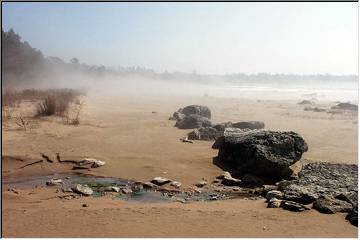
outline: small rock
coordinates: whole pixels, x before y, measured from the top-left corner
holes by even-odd
[[[89,205],[87,204],[82,204],[82,207],[89,207]]]
[[[133,191],[132,190],[127,188],[123,188],[122,190],[121,188],[122,193],[127,194],[132,194]]]
[[[166,178],[160,177],[155,177],[152,181],[151,179],[151,183],[155,184],[159,186],[163,185],[167,183],[171,182],[171,180]]]
[[[321,112],[326,112],[326,109],[322,108],[314,107],[305,107],[304,110],[305,111]]]
[[[52,179],[46,182],[47,187],[48,186],[53,186],[62,184],[64,182],[60,179]]]
[[[73,190],[70,188],[64,188],[61,190],[65,193],[73,193]]]
[[[271,198],[268,202],[267,208],[279,208],[281,204],[282,200],[280,200],[276,198]]]
[[[197,188],[193,187],[195,188],[192,188],[193,191],[197,193],[201,193],[201,190]]]
[[[315,104],[311,101],[307,100],[304,100],[298,103],[300,105],[310,105]]]
[[[211,196],[209,200],[214,201],[214,200],[218,200],[218,197],[216,196]]]
[[[71,189],[76,193],[82,194],[86,196],[89,196],[93,194],[93,190],[89,187],[86,185],[77,184],[74,188]]]
[[[310,210],[311,209],[304,205],[302,205],[302,204],[291,201],[282,201],[280,207],[281,207],[286,210],[298,212],[301,212],[306,210]]]
[[[152,188],[156,188],[159,186],[155,184],[150,182],[146,182],[142,184],[144,188],[148,188],[148,189]]]
[[[172,181],[171,183],[170,181],[170,186],[172,186],[176,188],[180,188],[182,184],[180,182],[176,181]]]
[[[234,178],[233,178],[229,172],[224,172],[223,174],[217,177],[217,178],[222,179],[221,183],[224,185],[229,186],[240,186],[242,182],[241,180]]]
[[[200,187],[200,188],[205,186],[206,184],[207,186],[207,181],[206,180],[202,180],[193,185],[197,186],[195,187]]]
[[[104,192],[105,191],[120,192],[120,188],[115,186],[108,186],[104,188]]]
[[[78,166],[91,165],[91,168],[95,168],[105,165],[105,162],[103,161],[91,158],[84,158],[84,159],[78,162],[77,164]]]
[[[351,211],[353,207],[352,204],[345,201],[339,200],[329,196],[320,196],[313,204],[313,208],[318,210],[319,212],[329,214],[333,214],[337,212],[349,212]]]
[[[177,198],[176,201],[182,203],[186,203],[186,200],[181,198]]]
[[[268,192],[267,192],[265,197],[267,200],[268,201],[273,198],[278,199],[282,199],[283,197],[283,193],[280,191],[276,190],[272,190]]]
[[[180,138],[181,141],[187,143],[195,143],[191,140],[188,140],[188,137],[183,137],[185,138]]]

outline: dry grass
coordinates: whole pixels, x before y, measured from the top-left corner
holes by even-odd
[[[38,105],[37,112],[36,116],[50,116],[54,115],[61,116],[65,116],[66,113],[69,109],[70,103],[75,102],[81,94],[80,92],[70,89],[60,89],[58,90],[49,90],[46,95],[42,97],[42,99]]]
[[[29,121],[22,116],[19,116],[15,118],[15,120],[16,126],[17,124],[20,128],[21,129],[26,131],[26,130],[30,128],[30,126]]]
[[[84,105],[84,102],[80,101],[75,101],[66,111],[63,117],[64,117],[64,120],[65,124],[72,125],[79,125],[80,123],[80,114]]]
[[[36,109],[35,114],[30,117],[37,117],[50,116],[58,116],[66,118],[66,123],[72,125],[78,125],[80,122],[79,117],[83,103],[80,102],[79,97],[84,94],[78,90],[68,89],[51,89],[47,90],[27,89],[25,90],[4,90],[2,96],[2,114],[3,118],[8,120],[13,119],[17,125],[23,129],[27,130],[27,125],[24,117],[13,116],[15,111],[16,111],[22,102],[30,102],[30,104],[35,104]]]

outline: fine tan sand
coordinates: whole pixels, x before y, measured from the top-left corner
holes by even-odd
[[[31,120],[32,129],[26,131],[18,130],[15,124],[10,121],[3,125],[2,131],[3,163],[3,179],[14,179],[21,177],[68,171],[68,166],[46,163],[20,169],[18,167],[30,162],[40,159],[40,151],[54,157],[58,151],[64,159],[78,159],[84,157],[98,158],[107,162],[105,166],[91,170],[92,174],[146,181],[156,176],[161,176],[180,181],[185,186],[189,186],[202,178],[211,179],[224,171],[212,163],[217,154],[216,150],[210,149],[213,142],[197,141],[193,144],[184,143],[179,140],[191,130],[178,130],[168,118],[178,108],[191,104],[199,104],[206,105],[212,110],[213,122],[258,120],[265,122],[266,129],[275,130],[290,130],[300,133],[309,145],[309,151],[304,154],[301,163],[320,161],[357,164],[357,114],[329,114],[321,112],[303,112],[304,107],[296,103],[303,99],[289,100],[258,100],[205,97],[141,97],[131,98],[110,94],[103,94],[99,92],[89,92],[85,99],[86,103],[79,127],[62,124],[61,119],[51,117],[40,120]],[[18,194],[3,189],[3,237],[10,237],[357,237],[357,228],[346,221],[344,214],[325,215],[313,210],[301,213],[295,213],[279,209],[267,209],[263,200],[251,200],[239,199],[202,203],[143,203],[114,200],[108,197],[95,198],[87,197],[71,200],[62,200],[57,198],[56,188],[26,188],[18,190]],[[330,107],[335,102],[320,102],[319,106]],[[25,114],[30,109],[24,103],[20,110]],[[82,203],[87,203],[90,207],[82,208]]]

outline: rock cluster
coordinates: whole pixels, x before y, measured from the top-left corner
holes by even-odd
[[[290,181],[286,181],[279,184],[279,188],[283,191],[285,200],[286,199],[306,204],[312,203],[322,195],[344,200],[346,199],[354,204],[357,203],[358,186],[357,183],[358,170],[357,165],[345,164],[334,164],[323,162],[318,162],[316,163],[311,163],[304,166],[298,175],[298,179]]]
[[[224,132],[225,128],[230,128],[228,127],[243,129],[261,129],[265,127],[265,123],[258,121],[238,122],[234,123],[230,122],[225,122],[216,124],[212,124],[210,120],[211,118],[211,112],[209,108],[205,106],[197,105],[190,105],[180,109],[173,113],[173,115],[168,119],[177,121],[176,122],[175,126],[181,129],[196,129],[188,134],[188,139],[193,140],[203,140],[208,141],[215,140],[222,136]]]
[[[353,225],[357,226],[358,184],[358,170],[357,165],[345,164],[334,164],[323,162],[318,162],[305,165],[298,175],[297,179],[289,181],[285,181],[279,182],[278,187],[283,193],[283,198],[288,201],[292,201],[302,204],[308,204],[313,203],[313,208],[316,209],[320,212],[330,214],[338,212],[349,212],[346,218]]]

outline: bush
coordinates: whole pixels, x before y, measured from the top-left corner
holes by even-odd
[[[56,98],[53,96],[47,96],[38,104],[37,111],[37,116],[50,116],[55,114],[56,112]]]

